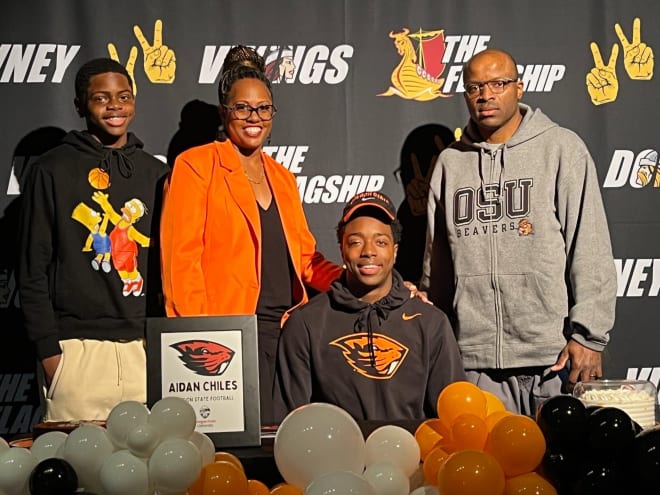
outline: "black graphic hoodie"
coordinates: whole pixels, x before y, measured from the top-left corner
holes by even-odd
[[[387,296],[372,304],[361,301],[350,292],[343,277],[332,284],[329,292],[318,295],[291,315],[282,331],[278,355],[275,403],[283,406],[279,412],[281,416],[300,405],[312,402],[328,402],[343,408],[356,419],[379,420],[422,419],[436,416],[436,403],[439,393],[448,384],[465,378],[459,351],[448,319],[442,311],[416,298],[411,298],[398,273],[393,270],[393,287]]]
[[[62,144],[40,157],[32,167],[21,198],[22,202],[19,237],[20,249],[17,277],[25,327],[41,359],[60,353],[59,340],[78,338],[113,340],[143,338],[145,316],[162,314],[159,303],[160,284],[157,240],[162,183],[170,168],[144,151],[142,142],[130,132],[126,146],[117,149],[105,148],[87,132],[72,131],[64,137]]]

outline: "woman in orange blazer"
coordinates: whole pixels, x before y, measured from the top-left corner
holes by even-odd
[[[282,323],[291,309],[307,301],[306,284],[323,292],[342,273],[339,266],[326,260],[316,249],[315,240],[307,226],[294,175],[261,150],[270,133],[275,110],[270,83],[263,73],[263,58],[250,48],[234,46],[225,59],[219,87],[220,110],[227,139],[189,149],[178,156],[166,189],[161,225],[163,284],[167,314],[173,316],[257,314],[262,423],[267,425],[272,420],[271,399],[277,341]]]

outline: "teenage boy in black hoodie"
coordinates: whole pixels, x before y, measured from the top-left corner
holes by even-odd
[[[436,405],[438,395],[445,386],[452,382],[465,379],[461,357],[448,319],[442,311],[416,297],[412,298],[401,277],[393,268],[400,238],[401,227],[396,218],[396,209],[389,198],[380,192],[364,192],[353,197],[347,205],[337,228],[337,234],[346,270],[327,293],[320,294],[291,314],[282,331],[279,347],[275,401],[280,404],[280,415],[308,402],[327,402],[342,407],[356,419],[379,420],[423,419],[437,416]]]
[[[80,117],[85,118],[87,130],[69,132],[58,147],[43,155],[33,166],[23,192],[19,239],[21,244],[18,279],[25,329],[35,345],[43,374],[43,391],[45,395],[45,420],[105,419],[116,403],[127,400],[146,402],[146,358],[143,344],[145,317],[160,314],[157,239],[162,181],[169,170],[167,166],[142,150],[143,143],[127,130],[136,112],[131,77],[122,65],[110,59],[94,59],[84,64],[76,74],[74,104]]]

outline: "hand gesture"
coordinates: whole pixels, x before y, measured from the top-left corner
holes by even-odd
[[[410,159],[413,171],[413,179],[407,184],[405,193],[412,215],[417,216],[425,215],[427,211],[427,204],[430,181],[439,152],[441,152],[445,147],[439,136],[435,135],[433,138],[438,154],[434,154],[429,161],[427,175],[422,174],[418,158],[415,153],[410,153]]]
[[[133,94],[136,95],[137,93],[137,89],[134,74],[134,68],[137,57],[138,52],[136,47],[132,46],[130,50],[128,59],[126,63],[125,67],[132,81],[133,87]],[[114,60],[119,63],[121,63],[119,59],[118,53],[116,48],[113,43],[108,43],[107,46],[110,58]]]
[[[109,201],[109,195],[100,191],[95,191],[92,195],[92,200],[101,206],[105,213],[108,213],[112,211],[112,207]]]
[[[176,61],[174,51],[162,43],[162,21],[159,19],[155,20],[153,44],[149,44],[142,31],[139,26],[134,25],[134,33],[144,53],[144,70],[149,80],[153,83],[173,83],[175,78],[176,66]]]
[[[586,85],[593,104],[598,105],[615,101],[617,97],[619,87],[615,69],[619,48],[615,43],[612,47],[612,51],[607,65],[604,65],[600,50],[596,43],[592,42],[590,45],[595,65],[586,76]]]
[[[650,80],[653,75],[654,61],[652,48],[645,43],[641,42],[640,29],[640,18],[634,18],[633,23],[632,42],[629,42],[619,23],[616,23],[614,27],[624,52],[624,67],[629,77],[634,80]]]

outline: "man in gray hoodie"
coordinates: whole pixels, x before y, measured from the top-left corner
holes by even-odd
[[[471,118],[460,139],[440,155],[430,183],[427,238],[421,287],[429,292],[429,298],[453,318],[458,342],[469,380],[499,396],[512,411],[532,415],[543,400],[561,392],[562,380],[569,387],[578,381],[591,380],[602,377],[601,354],[609,340],[608,333],[613,326],[616,297],[616,277],[606,219],[594,164],[585,143],[573,132],[556,124],[541,112],[521,103],[523,88],[514,59],[506,52],[490,49],[476,54],[463,68],[465,99]]]

